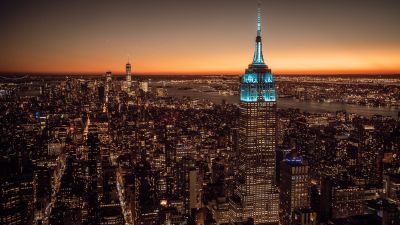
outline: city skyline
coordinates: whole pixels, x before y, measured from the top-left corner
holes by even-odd
[[[253,38],[256,1],[217,1],[182,1],[174,0],[167,3],[155,1],[151,2],[128,1],[110,2],[94,2],[68,3],[43,1],[35,2],[20,2],[2,1],[1,6],[1,24],[4,29],[0,44],[0,71],[22,73],[88,73],[101,74],[110,69],[115,74],[124,74],[124,65],[131,55],[132,72],[138,74],[202,75],[211,74],[241,74],[251,55],[251,43],[244,41]],[[356,1],[314,2],[263,1],[264,20],[263,29],[269,37],[265,47],[268,63],[278,74],[294,74],[298,73],[317,74],[359,74],[400,73],[400,68],[400,31],[396,29],[399,18],[399,3],[395,1],[363,1],[362,4]]]
[[[397,56],[380,54],[374,50],[397,52],[397,29],[390,21],[400,8],[368,0],[357,3],[343,0],[297,1],[259,1],[256,9],[254,2],[194,0],[104,2],[87,0],[79,3],[40,0],[33,2],[0,3],[0,16],[11,22],[0,19],[4,34],[0,39],[0,70],[0,224],[15,225],[336,225],[400,225],[400,74],[367,76],[377,69],[397,69]],[[338,71],[355,71],[357,64],[368,71],[363,74],[339,76],[306,76],[335,64]],[[66,67],[68,71],[45,73],[8,73],[4,66],[22,69],[39,67],[42,71]],[[306,66],[303,74],[274,76],[283,68],[291,69]],[[352,59],[335,55],[343,51],[358,54],[364,50],[369,52]],[[189,76],[141,76],[152,73],[183,74]],[[286,67],[279,67],[280,56],[285,56]],[[336,14],[331,24],[325,18],[331,13]],[[325,57],[321,56],[324,46],[331,46]],[[81,66],[89,72],[72,73]],[[125,51],[129,53],[122,60],[118,55]],[[363,28],[371,34],[361,38]],[[241,76],[226,76],[229,70]],[[309,21],[305,27],[300,26],[306,17]],[[297,35],[289,34],[287,30],[298,31]],[[372,33],[379,27],[383,34]],[[208,74],[215,76],[191,76]],[[132,54],[132,49],[141,50]]]

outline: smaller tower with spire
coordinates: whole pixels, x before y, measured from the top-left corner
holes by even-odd
[[[131,69],[130,58],[128,55],[128,61],[126,65],[126,86],[128,90],[131,88]]]

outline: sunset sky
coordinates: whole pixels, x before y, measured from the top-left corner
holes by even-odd
[[[114,0],[50,1],[34,0],[36,1],[2,0],[0,4],[0,72],[90,73],[103,73],[109,69],[114,73],[122,73],[129,54],[134,74],[241,74],[252,60],[256,30],[256,18],[257,0],[134,0],[120,1]],[[273,1],[263,0],[262,5],[262,20],[264,57],[269,67],[276,73],[400,73],[400,0],[277,0]]]

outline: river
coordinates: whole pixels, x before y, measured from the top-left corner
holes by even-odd
[[[319,102],[313,101],[301,101],[296,99],[290,98],[278,98],[277,102],[278,108],[286,109],[291,108],[297,108],[302,111],[306,111],[312,113],[319,113],[340,111],[344,111],[368,117],[375,115],[392,116],[390,117],[396,118],[400,109],[393,107],[375,107],[359,105],[352,104],[338,103]],[[224,100],[228,103],[234,104],[239,102],[239,96],[224,96],[214,92],[200,92],[196,90],[192,89],[186,90],[181,90],[176,87],[169,87],[167,88],[169,96],[178,97],[188,96],[192,98],[203,99],[208,99],[216,104],[220,104]]]

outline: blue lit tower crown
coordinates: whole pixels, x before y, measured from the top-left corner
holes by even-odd
[[[240,119],[238,133],[238,145],[237,149],[238,155],[236,172],[234,196],[231,202],[231,220],[235,222],[243,222],[250,217],[254,219],[255,224],[266,223],[271,224],[275,224],[279,223],[279,204],[278,200],[279,196],[275,182],[276,119],[276,93],[274,81],[271,71],[265,64],[262,52],[261,25],[261,14],[259,8],[258,13],[256,44],[253,61],[248,67],[241,79],[240,90]]]
[[[251,63],[243,76],[242,76],[240,92],[240,100],[243,102],[252,102],[263,101],[267,102],[276,101],[276,92],[273,77],[271,71],[265,63],[262,51],[261,25],[261,20],[260,11],[259,9],[258,14],[257,33],[255,50],[252,65]]]

